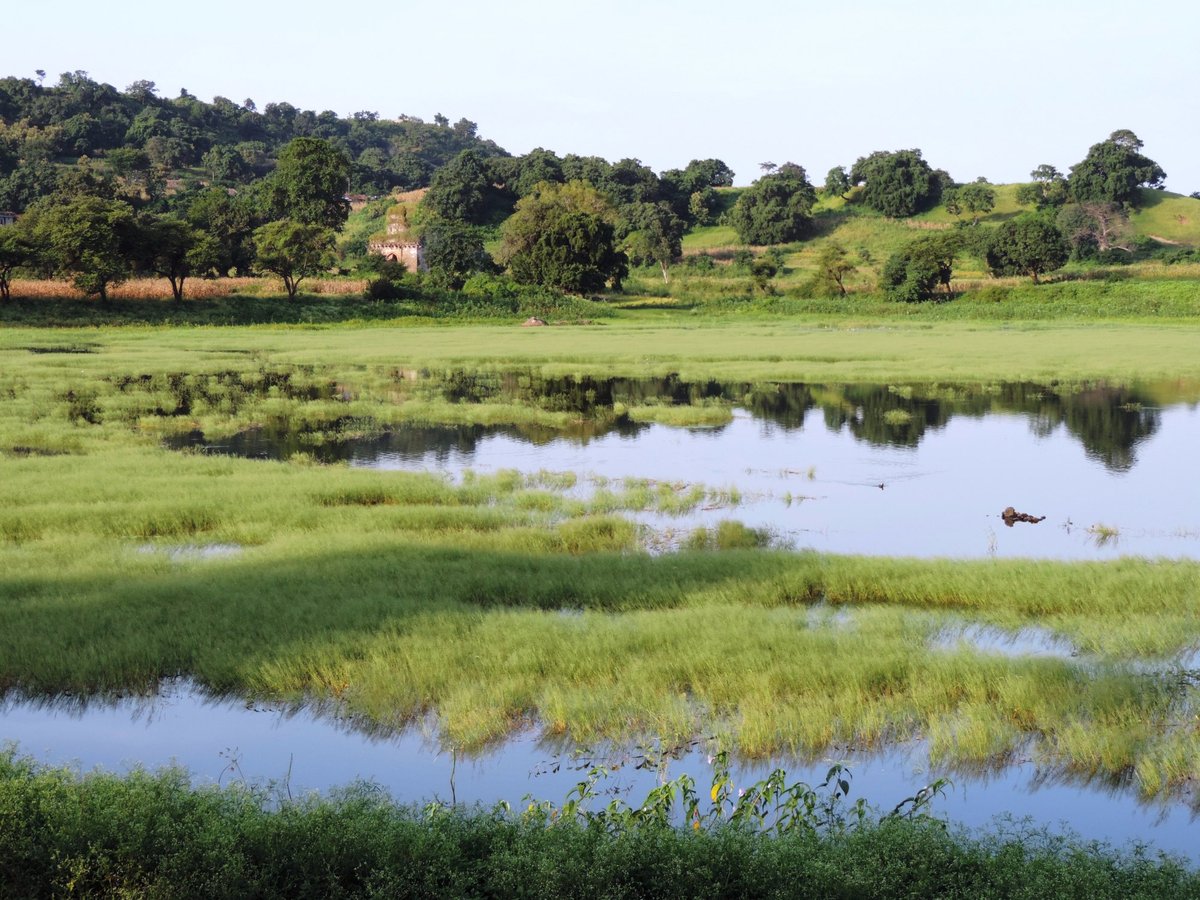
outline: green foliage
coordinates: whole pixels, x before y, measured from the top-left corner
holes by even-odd
[[[424,246],[424,260],[430,275],[437,286],[457,290],[473,273],[489,273],[496,267],[485,249],[482,235],[477,228],[453,221],[437,220],[425,225],[422,235]]]
[[[1141,199],[1138,189],[1142,186],[1161,187],[1167,175],[1158,164],[1140,153],[1143,144],[1131,130],[1119,130],[1112,133],[1108,139],[1092,146],[1083,160],[1071,169],[1069,186],[1071,198],[1080,203],[1098,202],[1137,205]]]
[[[562,185],[546,183],[518,202],[514,214],[504,223],[499,258],[518,282],[545,286],[573,293],[583,293],[600,290],[608,283],[618,284],[627,273],[626,254],[616,249],[614,241],[616,214],[610,203],[587,182],[572,181]]]
[[[837,166],[830,169],[827,174],[824,186],[824,191],[827,197],[845,197],[852,187],[849,176],[843,166]]]
[[[1000,224],[992,236],[985,256],[990,271],[996,275],[1028,274],[1036,284],[1040,275],[1062,268],[1069,258],[1070,248],[1062,233],[1052,220],[1038,214],[1027,214]]]
[[[465,150],[436,172],[428,192],[422,202],[422,208],[431,218],[471,225],[485,225],[505,216],[511,207],[511,201],[505,198],[493,185],[493,178],[485,159],[473,150]]]
[[[167,278],[170,282],[174,299],[178,301],[183,299],[184,283],[189,276],[210,274],[221,265],[222,257],[221,248],[215,238],[182,220],[170,217],[145,214],[138,221],[139,260],[147,270]]]
[[[10,279],[15,269],[35,264],[36,258],[36,249],[24,222],[14,225],[0,227],[0,302],[10,301]]]
[[[1023,205],[1034,205],[1040,210],[1047,208],[1056,208],[1061,206],[1067,201],[1069,194],[1068,180],[1053,165],[1043,164],[1034,169],[1031,173],[1032,182],[1019,186],[1016,196],[1017,201]]]
[[[740,240],[750,244],[777,244],[802,239],[809,234],[812,222],[812,211],[817,196],[803,168],[790,162],[759,179],[749,188],[742,192],[729,216],[729,223],[736,229]]]
[[[922,797],[891,816],[867,811],[844,796],[851,788],[850,772],[835,766],[822,786],[791,785],[773,775],[737,796],[728,779],[714,783],[722,816],[714,821],[697,807],[702,827],[674,825],[697,791],[682,779],[662,785],[635,808],[619,801],[598,810],[582,801],[595,780],[593,771],[562,804],[530,802],[514,812],[505,802],[490,809],[467,809],[434,802],[420,808],[396,804],[374,785],[358,784],[321,797],[291,801],[266,788],[192,786],[181,770],[137,771],[123,777],[40,766],[10,752],[0,755],[0,785],[8,826],[0,831],[0,892],[6,896],[287,897],[509,897],[611,898],[780,897],[1086,897],[1090,900],[1198,896],[1200,876],[1182,861],[1141,847],[1123,851],[1037,831],[1016,823],[1000,823],[993,834],[969,835],[931,817]],[[777,803],[795,825],[778,830],[756,827],[762,811]]]
[[[848,178],[852,184],[865,184],[861,196],[864,204],[882,214],[898,218],[908,217],[936,206],[941,194],[942,181],[923,158],[919,149],[893,151],[878,151],[856,160]]]
[[[952,215],[958,216],[965,212],[972,216],[974,224],[978,224],[979,219],[994,209],[996,197],[995,190],[985,182],[979,181],[948,189],[943,195],[943,203]]]
[[[622,209],[620,227],[626,234],[621,245],[630,262],[636,265],[657,264],[661,269],[664,281],[668,281],[668,268],[682,254],[682,238],[685,227],[685,222],[676,215],[666,202],[630,204]]]
[[[280,220],[262,226],[255,230],[253,237],[256,264],[261,270],[279,275],[283,279],[289,298],[294,300],[300,280],[329,268],[333,263],[334,231],[322,225]]]
[[[939,286],[949,295],[954,259],[960,248],[960,240],[957,235],[947,232],[917,239],[890,257],[885,264],[881,274],[881,284],[888,299],[895,301],[910,302],[934,299]]]
[[[846,296],[845,277],[857,271],[857,266],[850,258],[847,249],[838,243],[830,242],[823,246],[817,258],[816,270],[809,287],[816,294],[822,296]]]
[[[265,191],[270,219],[289,219],[295,222],[338,230],[344,224],[349,212],[349,202],[345,199],[350,171],[350,162],[342,151],[330,142],[319,138],[304,137],[292,140],[281,151],[274,171],[269,178]]]
[[[52,272],[72,277],[76,287],[87,295],[97,295],[102,301],[107,299],[108,288],[125,280],[131,272],[137,245],[137,237],[133,209],[125,202],[81,195],[59,202],[43,201],[27,213],[31,236],[38,249],[39,260]]]

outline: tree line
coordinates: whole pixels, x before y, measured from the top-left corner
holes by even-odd
[[[1074,257],[1103,256],[1121,247],[1128,214],[1141,200],[1141,187],[1161,187],[1166,176],[1130,130],[1118,131],[1093,146],[1067,176],[1048,164],[1036,167],[1017,199],[1032,210],[993,229],[974,228],[995,205],[995,190],[983,179],[961,185],[926,161],[919,149],[874,152],[830,170],[819,190],[801,165],[762,163],[763,174],[731,202],[732,170],[720,159],[694,159],[685,167],[656,173],[638,160],[556,154],[541,147],[518,157],[477,136],[474,123],[437,117],[431,125],[409,117],[386,121],[365,111],[346,119],[284,105],[201,101],[184,91],[172,101],[160,98],[152,81],[136,82],[121,92],[75,71],[50,88],[32,79],[0,78],[0,205],[22,213],[18,226],[0,229],[0,299],[8,299],[10,275],[18,269],[71,278],[84,293],[106,299],[110,287],[133,274],[162,275],[180,300],[188,277],[272,272],[293,297],[302,278],[333,266],[335,245],[354,189],[429,188],[413,219],[435,287],[458,290],[474,275],[504,272],[514,281],[578,294],[619,286],[632,265],[655,265],[667,280],[687,230],[721,221],[749,245],[779,245],[813,238],[820,195],[881,215],[903,219],[942,204],[964,227],[919,238],[887,260],[881,286],[896,300],[928,299],[948,291],[956,256],[967,251],[985,259],[993,273],[1041,276]],[[845,295],[845,277],[856,268],[844,248],[829,244],[819,255],[817,289]],[[780,255],[753,259],[750,274],[764,281],[783,263]],[[386,293],[400,275],[375,261]],[[494,257],[483,249],[489,239],[499,245]]]

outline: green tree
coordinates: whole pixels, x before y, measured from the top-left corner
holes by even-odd
[[[351,171],[350,161],[342,150],[326,140],[308,137],[292,139],[281,151],[274,172],[269,176],[266,191],[270,216],[276,219],[289,219],[295,222],[339,230],[345,222],[349,212],[349,203],[345,198]]]
[[[485,160],[473,150],[464,150],[434,174],[430,187],[422,202],[422,207],[432,216],[442,220],[475,225],[487,224],[496,205],[496,192]]]
[[[852,186],[849,176],[843,166],[835,166],[828,171],[824,186],[824,191],[827,197],[835,197],[845,198]]]
[[[748,244],[776,244],[802,239],[808,235],[812,221],[812,209],[816,201],[816,193],[802,167],[792,163],[786,163],[760,178],[742,192],[729,216],[730,223],[736,230],[741,241]]]
[[[980,218],[994,209],[996,196],[993,188],[983,180],[951,188],[944,196],[944,203],[948,211],[953,215],[958,216],[965,212],[972,215],[974,224],[978,224]]]
[[[888,258],[881,275],[881,282],[887,297],[892,300],[907,302],[935,299],[939,286],[949,295],[954,260],[959,248],[958,238],[952,233],[930,235],[916,240]]]
[[[454,290],[459,290],[470,276],[478,272],[489,273],[495,268],[484,247],[483,239],[478,229],[458,222],[438,220],[425,226],[423,231],[424,261],[434,281]]]
[[[543,285],[574,293],[601,290],[607,282],[617,286],[627,273],[627,258],[615,245],[615,211],[609,201],[587,182],[570,181],[564,184],[544,183],[518,202],[514,214],[501,226],[502,241],[499,257],[518,282]]]
[[[227,274],[231,269],[240,275],[250,274],[253,260],[252,233],[257,224],[264,224],[256,218],[253,200],[241,193],[232,198],[224,189],[211,188],[188,196],[182,204],[184,218],[195,228],[209,234],[216,241],[220,251],[219,259],[214,267],[220,275]]]
[[[1094,202],[1125,203],[1137,206],[1139,201],[1138,187],[1162,188],[1166,174],[1157,163],[1141,154],[1143,144],[1131,130],[1117,130],[1108,139],[1092,146],[1084,160],[1071,169],[1069,184],[1071,198],[1080,203]]]
[[[852,184],[863,184],[862,201],[869,207],[885,215],[899,218],[908,217],[932,208],[940,199],[942,179],[923,158],[919,149],[893,151],[878,151],[857,160],[852,167],[849,178]]]
[[[1038,209],[1055,208],[1062,206],[1068,199],[1068,181],[1053,165],[1041,164],[1031,172],[1032,183],[1019,186],[1016,193],[1017,202],[1023,205],[1035,205]]]
[[[124,281],[132,270],[137,247],[134,212],[126,202],[79,194],[66,200],[46,198],[29,211],[32,237],[46,268],[54,274],[72,277],[74,285],[87,295],[107,300],[109,288]]]
[[[993,234],[986,255],[986,262],[993,275],[1028,274],[1036,284],[1040,275],[1057,269],[1066,263],[1070,254],[1070,247],[1060,231],[1053,222],[1040,215],[1026,214],[1001,224]]]
[[[185,279],[191,276],[206,274],[218,268],[222,255],[221,247],[213,236],[178,218],[146,214],[139,221],[139,239],[141,263],[145,269],[169,280],[175,301],[183,300]]]
[[[253,240],[257,268],[279,275],[283,280],[289,299],[295,299],[300,280],[329,268],[334,261],[335,232],[326,226],[278,219],[254,230]]]
[[[0,301],[6,302],[10,300],[10,278],[15,269],[32,265],[35,260],[35,246],[22,220],[14,225],[0,227]]]
[[[817,269],[811,285],[815,293],[827,296],[846,296],[845,277],[857,271],[857,266],[850,260],[847,250],[842,245],[835,243],[827,243],[821,250],[816,261]]]
[[[671,264],[682,255],[682,236],[686,225],[672,210],[669,204],[662,202],[633,204],[621,210],[627,234],[622,244],[623,249],[631,262],[635,264],[659,264],[665,283],[669,281],[668,271]]]

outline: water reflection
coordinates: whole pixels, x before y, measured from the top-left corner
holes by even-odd
[[[200,782],[271,782],[294,796],[366,779],[385,787],[397,801],[416,802],[434,799],[469,804],[520,803],[527,796],[561,802],[594,764],[613,770],[598,786],[602,804],[615,795],[636,804],[658,783],[687,773],[703,788],[711,780],[710,744],[701,741],[666,754],[636,748],[600,747],[581,753],[567,738],[546,736],[531,728],[487,752],[471,756],[440,745],[432,721],[399,734],[365,733],[333,711],[209,696],[188,680],[165,680],[158,695],[102,700],[25,701],[11,696],[0,704],[0,735],[46,762],[117,771],[174,764],[186,767]],[[874,753],[845,748],[815,759],[779,759],[738,762],[733,773],[737,786],[749,786],[778,765],[787,771],[789,780],[820,784],[832,762],[846,763],[852,774],[851,800],[861,797],[886,810],[943,775],[954,784],[933,806],[936,813],[966,826],[983,826],[1002,813],[1052,828],[1064,825],[1086,838],[1123,843],[1137,839],[1200,861],[1200,850],[1195,840],[1195,797],[1148,803],[1139,800],[1129,783],[1040,767],[1029,760],[1012,757],[983,764],[933,769],[925,746],[914,742]]]
[[[1160,429],[1159,386],[1089,385],[1043,385],[1023,382],[994,385],[870,385],[685,381],[674,375],[655,378],[542,377],[528,373],[448,373],[401,381],[400,399],[437,399],[459,404],[503,403],[577,414],[579,419],[562,431],[535,426],[407,425],[367,439],[356,436],[381,430],[369,420],[347,418],[296,428],[275,424],[219,442],[207,442],[196,432],[173,440],[171,446],[206,445],[209,451],[279,459],[304,451],[325,462],[342,461],[376,452],[441,455],[454,451],[471,452],[484,437],[501,434],[539,444],[559,437],[585,441],[614,432],[629,438],[644,429],[621,410],[650,406],[703,406],[715,403],[746,410],[753,418],[787,429],[803,429],[808,412],[819,409],[828,431],[846,430],[858,441],[874,446],[917,447],[928,433],[944,428],[953,418],[1019,414],[1026,417],[1035,436],[1048,437],[1061,425],[1080,442],[1089,456],[1113,471],[1127,471],[1136,463],[1136,449]],[[1200,385],[1172,384],[1167,396],[1180,404],[1200,401]]]
[[[301,452],[321,461],[384,469],[439,470],[456,479],[465,471],[573,472],[580,485],[632,478],[736,490],[741,499],[736,508],[694,510],[685,518],[634,511],[634,517],[653,531],[646,546],[671,549],[680,533],[732,518],[777,535],[781,544],[830,552],[957,557],[1004,556],[1103,559],[1124,555],[1200,557],[1200,511],[1188,468],[1200,438],[1200,385],[1183,381],[1137,385],[830,385],[688,382],[672,376],[655,379],[537,378],[530,374],[452,374],[404,381],[397,402],[435,398],[463,403],[505,401],[579,413],[564,430],[524,425],[408,425],[382,430],[370,421],[348,417],[295,428],[279,421],[214,442],[198,431],[175,439],[170,446],[280,460]],[[667,407],[669,421],[688,421],[691,411],[708,412],[716,403],[731,411],[724,425],[691,428],[634,421]],[[1001,513],[1009,506],[1028,515],[1008,529]]]

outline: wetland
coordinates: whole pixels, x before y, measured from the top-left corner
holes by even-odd
[[[1146,837],[1185,851],[1194,803],[1199,520],[1188,466],[1200,433],[1200,382],[1180,377],[965,381],[935,377],[861,380],[761,378],[762,362],[716,377],[556,371],[555,365],[471,365],[279,358],[264,336],[237,335],[172,354],[122,335],[125,351],[100,343],[24,341],[0,357],[34,362],[0,370],[0,675],[2,736],[46,761],[111,766],[179,760],[200,778],[218,778],[235,757],[247,778],[283,778],[293,753],[298,791],[372,777],[406,800],[448,791],[446,764],[455,768],[460,801],[561,795],[563,783],[529,774],[577,750],[707,741],[669,766],[702,777],[706,752],[731,749],[746,779],[778,763],[802,778],[845,758],[872,802],[896,802],[922,780],[946,773],[959,785],[946,813],[966,823],[998,810],[1069,823],[1096,838]],[[1045,520],[1005,524],[1006,506]],[[1121,819],[1128,830],[1088,831],[1089,824]]]

